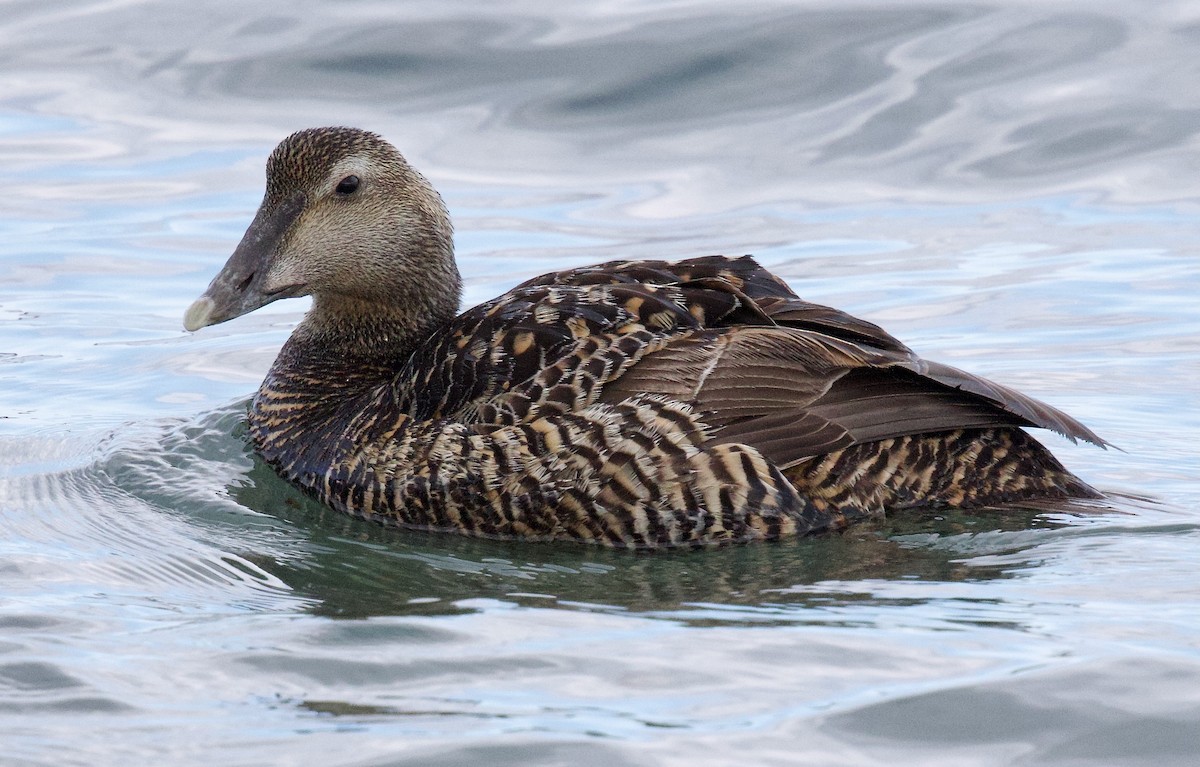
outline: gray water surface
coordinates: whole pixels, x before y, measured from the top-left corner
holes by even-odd
[[[679,765],[1193,765],[1200,756],[1200,251],[1200,4],[1195,2],[409,3],[340,2],[15,2],[0,5],[0,559],[0,764]],[[468,305],[544,271],[612,259],[754,253],[805,297],[878,322],[926,356],[985,375],[1066,409],[1119,447],[1105,451],[1040,434],[1070,468],[1111,496],[1103,504],[979,512],[914,512],[838,535],[773,545],[647,556],[568,545],[530,545],[391,531],[340,516],[305,499],[253,458],[244,441],[244,407],[306,303],[294,300],[189,336],[180,317],[230,253],[259,203],[265,156],[291,130],[345,123],[383,132],[440,188],[454,216]]]

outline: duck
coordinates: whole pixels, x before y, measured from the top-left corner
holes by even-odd
[[[451,218],[439,193],[388,141],[374,133],[344,126],[300,130],[281,141],[267,159],[265,195],[243,238],[206,290],[185,312],[187,332],[234,319],[279,299],[311,295],[312,306],[287,339],[248,408],[248,435],[255,451],[286,480],[337,511],[402,528],[525,541],[569,541],[643,550],[774,540],[840,530],[853,523],[920,508],[974,508],[1042,499],[1099,498],[1101,494],[1073,474],[1025,429],[1040,428],[1103,447],[1109,444],[1065,412],[982,377],[923,358],[874,323],[803,299],[753,258],[712,255],[679,260],[620,260],[540,275],[459,314],[462,280],[455,261]]]

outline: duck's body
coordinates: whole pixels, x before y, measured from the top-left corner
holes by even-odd
[[[1033,498],[1095,496],[1020,427],[1037,426],[1103,445],[1093,432],[1054,408],[961,371],[924,360],[878,327],[835,310],[807,303],[751,259],[714,256],[682,262],[616,262],[546,275],[455,317],[459,289],[447,215],[436,192],[381,138],[354,129],[318,129],[295,134],[279,145],[268,165],[268,194],[243,243],[185,320],[189,330],[228,319],[284,295],[314,294],[314,307],[285,345],[250,409],[250,433],[256,448],[283,476],[341,511],[410,527],[539,540],[568,539],[640,548],[775,538],[834,528],[859,518],[920,505],[971,506]]]

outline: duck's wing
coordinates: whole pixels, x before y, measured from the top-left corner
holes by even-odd
[[[815,332],[781,327],[742,327],[696,333],[668,342],[662,349],[646,355],[623,375],[606,386],[600,399],[614,403],[650,390],[690,404],[713,431],[713,443],[745,443],[753,446],[781,467],[849,446],[907,435],[1004,426],[1034,426],[1052,429],[1069,437],[1104,444],[1093,432],[1058,410],[1009,389],[955,369],[854,344]]]
[[[780,329],[810,331],[818,337],[829,336],[858,349],[860,355],[869,350],[878,356],[867,354],[862,358],[875,360],[848,370],[814,406],[829,417],[849,423],[868,420],[873,409],[868,403],[891,408],[899,413],[908,412],[914,424],[940,420],[939,412],[952,400],[955,404],[948,412],[974,413],[972,421],[949,426],[959,428],[992,425],[1016,425],[1050,429],[1074,441],[1081,440],[1101,446],[1109,444],[1076,419],[1055,408],[1010,388],[948,365],[923,359],[876,326],[836,310],[811,304],[797,298],[783,299],[770,298],[760,302],[763,311]],[[1014,417],[1017,421],[979,423],[983,410],[998,411],[994,418]],[[897,436],[930,430],[915,429],[888,435]]]
[[[543,275],[461,315],[450,328],[418,350],[396,379],[407,400],[403,409],[418,418],[458,417],[470,420],[502,400],[519,411],[558,396],[578,404],[597,400],[615,403],[631,397],[662,396],[686,403],[702,416],[716,442],[751,444],[782,467],[843,447],[902,435],[998,426],[1035,426],[1053,429],[1072,438],[1104,444],[1093,432],[1059,411],[1009,389],[964,372],[924,360],[879,327],[834,309],[806,302],[750,258],[709,257],[674,263],[655,261],[616,262]]]
[[[1040,427],[1102,446],[1107,444],[1091,430],[1059,410],[1006,387],[949,366],[924,360],[877,326],[828,307],[812,304],[773,289],[757,296],[743,288],[764,282],[745,278],[724,288],[740,298],[739,323],[718,321],[697,332],[680,334],[606,386],[600,398],[613,402],[645,392],[656,392],[691,404],[712,429],[714,443],[750,443],[783,468],[810,457],[853,445],[908,435],[974,428],[1013,426]],[[680,285],[684,290],[721,291],[721,276],[706,276]],[[758,323],[745,320],[755,315],[763,317]]]

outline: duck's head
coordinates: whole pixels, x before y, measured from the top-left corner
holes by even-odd
[[[454,263],[451,220],[439,195],[393,146],[372,132],[340,127],[302,130],[283,140],[267,159],[265,196],[251,225],[222,270],[184,316],[184,327],[190,331],[238,317],[280,298],[313,295],[315,315],[368,315],[418,326],[453,316],[459,302],[460,278]]]

